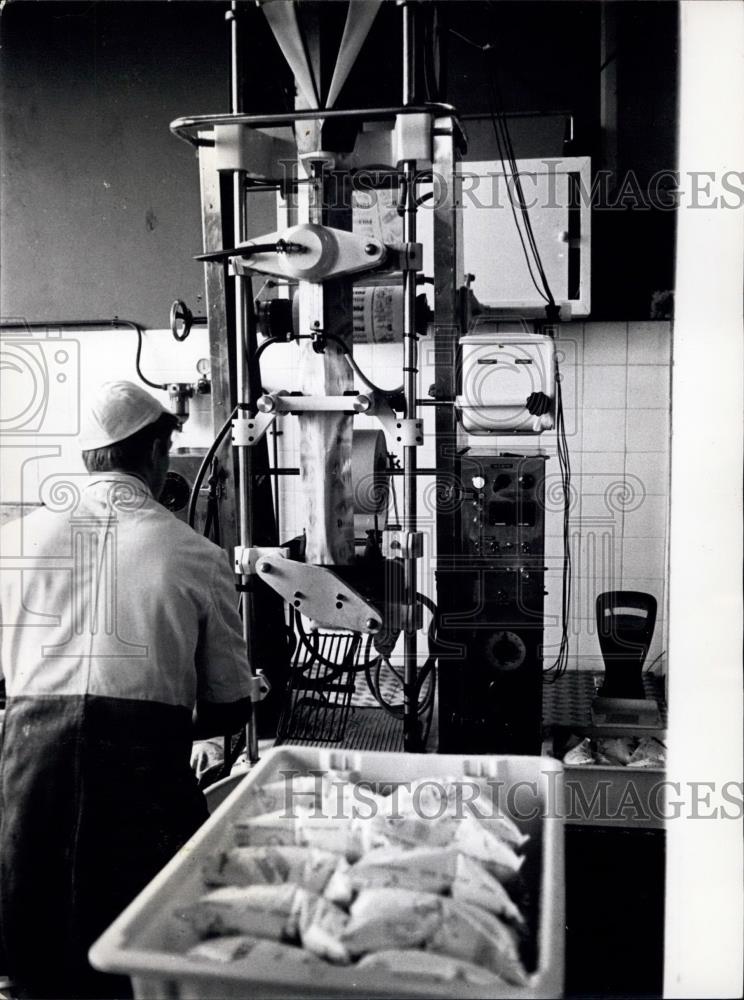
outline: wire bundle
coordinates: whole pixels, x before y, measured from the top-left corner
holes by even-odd
[[[527,209],[496,72],[489,62],[489,58],[495,58],[495,46],[491,43],[480,44],[451,29],[452,34],[483,53],[489,93],[489,109],[499,156],[507,183],[511,179],[517,202],[517,207],[509,189],[509,203],[531,281],[546,306],[545,310],[551,336],[553,324],[558,321],[559,313],[541,258]],[[563,556],[561,613],[562,629],[558,653],[554,661],[544,672],[552,675],[553,682],[565,673],[568,664],[572,571],[570,543],[571,466],[565,425],[560,372],[556,362],[556,414],[557,454],[559,463],[563,501]]]
[[[425,748],[432,722],[436,685],[437,634],[438,615],[436,605],[429,597],[417,592],[417,601],[431,612],[432,616],[427,633],[428,653],[426,660],[418,671],[415,685],[416,716],[423,720],[424,728],[421,738],[421,745]],[[373,636],[368,636],[364,652],[364,668],[369,690],[382,709],[394,718],[402,720],[404,716],[404,702],[394,703],[387,700],[382,690],[381,675],[383,668],[387,669],[404,689],[404,677],[393,665],[389,656],[379,653],[373,657]]]

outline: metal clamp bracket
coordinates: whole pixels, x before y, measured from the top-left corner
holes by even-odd
[[[382,626],[382,618],[378,610],[328,568],[302,563],[272,555],[261,557],[257,564],[258,575],[300,613],[310,619],[312,628],[321,628],[343,629],[368,634],[378,633]]]
[[[250,679],[249,683],[250,687],[249,696],[252,702],[259,702],[265,699],[271,690],[271,686],[268,680],[262,670],[258,669],[253,672],[253,675]]]
[[[278,414],[285,413],[295,414],[309,412],[345,412],[349,413],[364,412],[368,409],[367,398],[361,395],[335,396],[301,396],[280,393],[276,394],[264,394],[257,400],[258,416],[262,415],[274,417]]]
[[[234,570],[237,575],[252,575],[257,572],[256,567],[258,561],[264,556],[273,555],[284,558],[288,558],[288,549],[280,547],[253,547],[235,546],[234,551]]]
[[[423,419],[401,419],[395,421],[395,427],[391,429],[396,441],[406,447],[416,447],[422,445],[424,441],[423,426]]]
[[[232,423],[232,444],[237,447],[246,447],[255,445],[262,439],[276,418],[276,414],[260,412],[253,416],[239,414]]]
[[[383,533],[383,555],[387,558],[412,558],[417,559],[423,557],[423,545],[424,533],[419,531],[408,531],[397,529],[386,529]]]
[[[423,269],[423,244],[414,242],[399,244],[388,244],[388,258],[386,262],[386,269],[405,271],[419,271]]]

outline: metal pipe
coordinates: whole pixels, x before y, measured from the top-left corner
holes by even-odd
[[[420,750],[417,688],[418,666],[418,638],[415,626],[418,586],[418,568],[416,556],[408,555],[404,561],[405,602],[410,613],[404,637],[404,749],[409,752]],[[404,333],[404,391],[407,419],[415,419],[417,412],[417,371],[416,300],[416,271],[406,270],[403,277]],[[403,103],[405,107],[411,106],[415,99],[415,26],[413,5],[406,3],[402,6],[403,24]],[[405,446],[403,452],[404,530],[415,533],[417,525],[417,450],[415,446]],[[415,243],[417,234],[416,217],[416,160],[407,160],[402,164],[405,175],[405,192],[403,238],[405,244]]]
[[[242,124],[256,128],[275,127],[285,125],[289,126],[298,121],[355,118],[367,121],[372,121],[392,118],[399,114],[419,114],[424,113],[456,119],[456,110],[453,106],[442,103],[426,103],[419,105],[410,104],[396,107],[358,109],[315,109],[268,115],[255,115],[240,113],[209,115],[183,116],[172,121],[169,130],[180,139],[196,146],[213,144],[213,140],[204,139],[188,134],[192,130],[213,127],[217,125]]]
[[[247,365],[246,338],[249,319],[249,307],[245,282],[239,275],[233,275],[235,314],[234,341],[236,365],[236,392],[239,414],[244,413],[251,403]],[[252,494],[253,483],[252,456],[250,447],[240,446],[238,450],[238,491],[239,543],[243,548],[252,546],[253,525]],[[236,116],[242,113],[240,38],[238,18],[238,0],[232,0],[229,19],[231,56],[230,91],[231,113]],[[244,179],[240,171],[233,173],[233,237],[236,244],[245,243],[247,230],[245,212]],[[240,583],[243,596],[242,616],[243,636],[249,665],[253,668],[253,611],[249,577],[241,574]],[[246,727],[246,743],[249,762],[258,761],[258,746],[255,702],[252,702],[249,721]]]

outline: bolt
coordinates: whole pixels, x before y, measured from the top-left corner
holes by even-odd
[[[378,250],[378,246],[374,243],[369,243],[365,244],[364,251],[369,256],[376,254]]]
[[[365,627],[370,631],[377,631],[380,626],[379,620],[372,618],[368,618],[365,623]]]
[[[272,570],[270,563],[262,562],[259,566],[259,571],[265,574],[269,574]]]
[[[296,591],[294,594],[294,598],[300,599],[304,596],[301,591]]]

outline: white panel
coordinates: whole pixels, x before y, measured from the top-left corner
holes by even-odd
[[[545,303],[532,281],[509,200],[513,185],[499,161],[467,162],[462,168],[463,184],[462,210],[465,270],[475,275],[474,291],[479,301],[490,306],[519,309],[530,315],[541,314]],[[589,206],[581,198],[579,247],[580,253],[580,297],[569,302],[568,273],[569,251],[569,173],[580,173],[582,186],[588,191],[590,163],[589,158],[518,160],[518,169],[530,221],[548,282],[556,302],[564,305],[564,317],[588,315],[590,305],[590,217]],[[524,238],[524,222],[518,207],[515,213]],[[531,265],[538,284],[539,278],[531,257]]]

